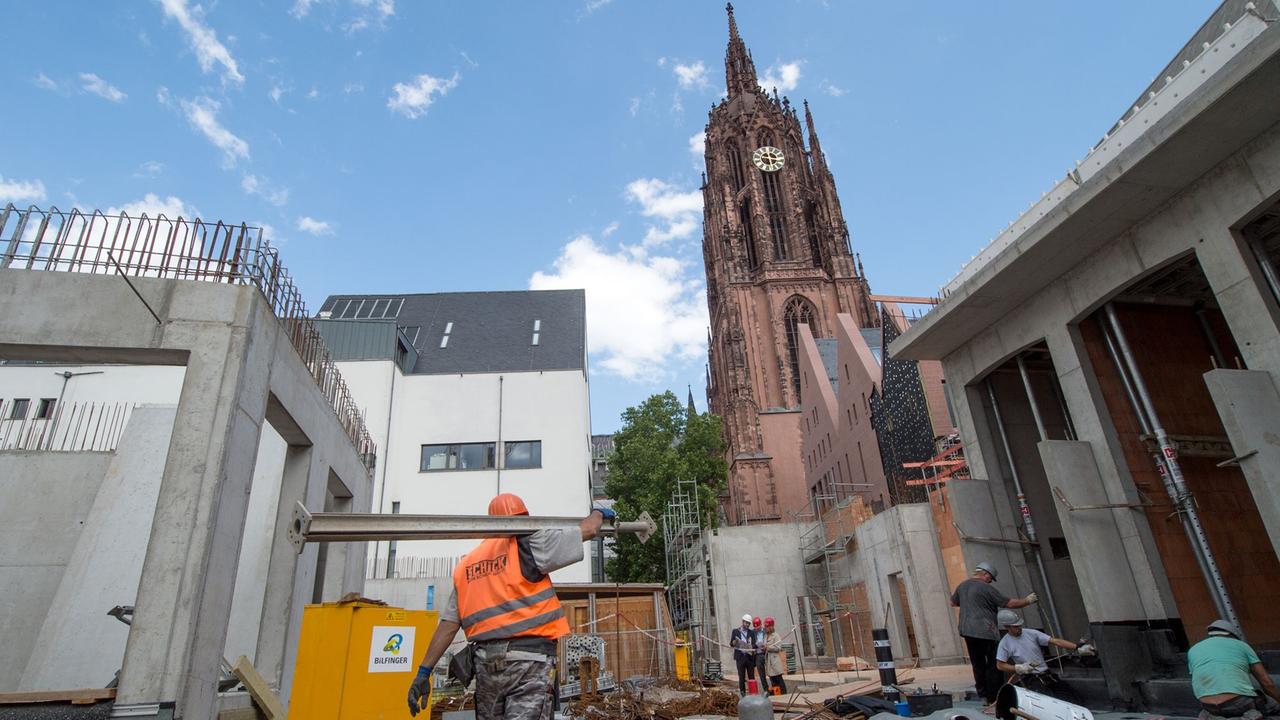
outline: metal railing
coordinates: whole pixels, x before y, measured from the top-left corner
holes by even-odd
[[[67,452],[81,452],[90,451],[107,452],[115,450],[136,404],[124,402],[97,402],[63,403],[43,407],[23,398],[0,401],[0,450]]]
[[[9,203],[0,214],[0,268],[89,273],[251,285],[260,291],[331,406],[350,441],[371,473],[376,446],[369,435],[363,418],[306,308],[303,299],[277,252],[263,236],[262,227],[160,216],[118,214],[108,215],[96,210],[87,215],[76,208],[66,213],[53,206],[45,210],[32,206],[24,211]]]

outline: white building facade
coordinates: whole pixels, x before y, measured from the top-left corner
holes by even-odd
[[[581,518],[589,512],[591,456],[589,396],[585,338],[585,293],[580,290],[361,296],[330,296],[322,306],[317,323],[367,421],[378,448],[374,493],[374,513],[483,515],[495,494],[508,491],[522,497],[533,515]],[[404,607],[439,609],[448,597],[452,566],[477,540],[382,542],[371,548],[366,593]],[[553,573],[558,582],[587,582],[592,577],[588,560]]]

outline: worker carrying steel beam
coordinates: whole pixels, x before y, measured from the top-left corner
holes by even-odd
[[[584,559],[583,542],[595,538],[604,520],[612,520],[616,515],[611,509],[597,507],[574,529],[546,529],[524,536],[488,538],[462,559],[453,572],[454,589],[443,611],[417,674],[408,691],[410,714],[415,715],[426,707],[429,698],[432,670],[461,628],[470,643],[451,664],[451,670],[465,686],[469,681],[467,666],[474,667],[476,720],[550,720],[554,709],[556,684],[555,669],[557,640],[571,631],[548,574]],[[495,516],[529,515],[522,498],[505,492],[491,500],[487,514]]]

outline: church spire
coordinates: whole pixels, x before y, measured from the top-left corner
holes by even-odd
[[[751,56],[739,34],[731,2],[726,7],[729,26],[729,40],[725,63],[726,67],[726,88],[730,99],[742,93],[754,93],[758,85],[756,70]]]
[[[692,394],[691,385],[688,385],[687,412],[687,417],[691,418],[698,414],[697,413],[693,395]]]
[[[808,134],[810,155],[813,167],[815,172],[829,173],[821,146],[810,109],[806,98],[804,101],[804,107],[805,121]]]

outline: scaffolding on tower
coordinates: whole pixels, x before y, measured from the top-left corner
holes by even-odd
[[[688,668],[706,678],[715,678],[720,675],[718,654],[705,645],[708,635],[714,642],[715,626],[711,619],[710,593],[707,552],[703,539],[702,519],[697,493],[697,482],[692,480],[680,480],[668,503],[662,522],[665,544],[666,596],[677,638],[687,643],[682,646],[688,654]]]

